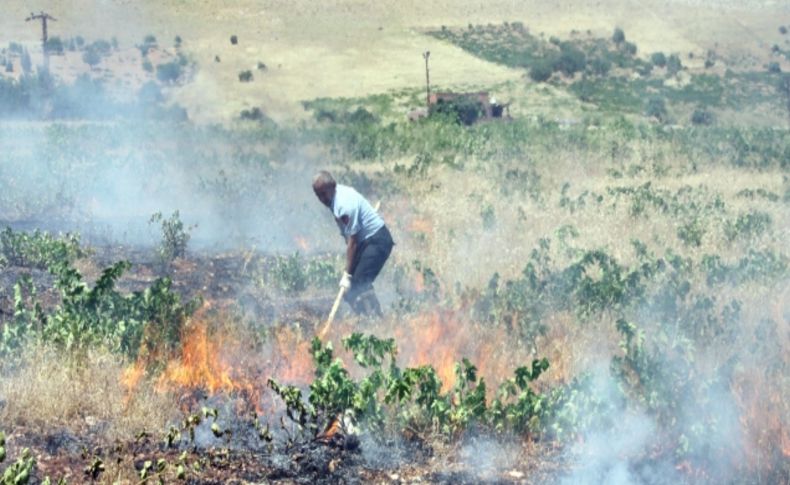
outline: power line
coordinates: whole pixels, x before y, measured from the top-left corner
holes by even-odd
[[[48,34],[47,25],[48,20],[57,21],[54,17],[45,12],[41,11],[41,12],[37,14],[31,13],[29,17],[25,19],[26,22],[36,20],[40,20],[42,25],[42,50],[44,58],[44,65],[47,70],[49,69],[49,57],[47,49]]]

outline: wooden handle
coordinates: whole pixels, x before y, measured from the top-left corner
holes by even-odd
[[[324,328],[319,332],[318,336],[320,340],[323,340],[330,327],[334,319],[336,313],[339,308],[341,302],[344,295],[346,291],[346,287],[341,287],[335,300],[330,313],[325,324]]]

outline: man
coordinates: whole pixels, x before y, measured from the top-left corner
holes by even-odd
[[[388,258],[394,244],[390,233],[383,220],[365,198],[351,187],[336,183],[328,171],[320,171],[313,178],[313,190],[320,201],[331,210],[342,235],[345,239],[347,244],[345,270],[339,286],[346,289],[344,298],[358,315],[382,315],[380,305],[374,291],[372,284]]]

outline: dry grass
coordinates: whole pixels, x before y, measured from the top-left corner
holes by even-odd
[[[100,440],[109,442],[118,439],[126,440],[143,430],[156,431],[165,429],[167,423],[177,415],[178,410],[174,399],[168,394],[154,391],[150,383],[142,381],[133,393],[129,394],[122,381],[126,365],[122,359],[106,351],[97,349],[78,354],[68,355],[51,347],[32,345],[21,354],[16,365],[4,364],[0,376],[0,397],[6,404],[0,408],[0,422],[10,422],[40,433],[50,432],[56,428],[64,428],[76,434],[92,433]]]

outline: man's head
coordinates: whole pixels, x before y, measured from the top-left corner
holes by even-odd
[[[325,206],[330,207],[335,194],[336,186],[336,182],[329,172],[325,171],[319,171],[314,175],[312,186],[317,197]]]

